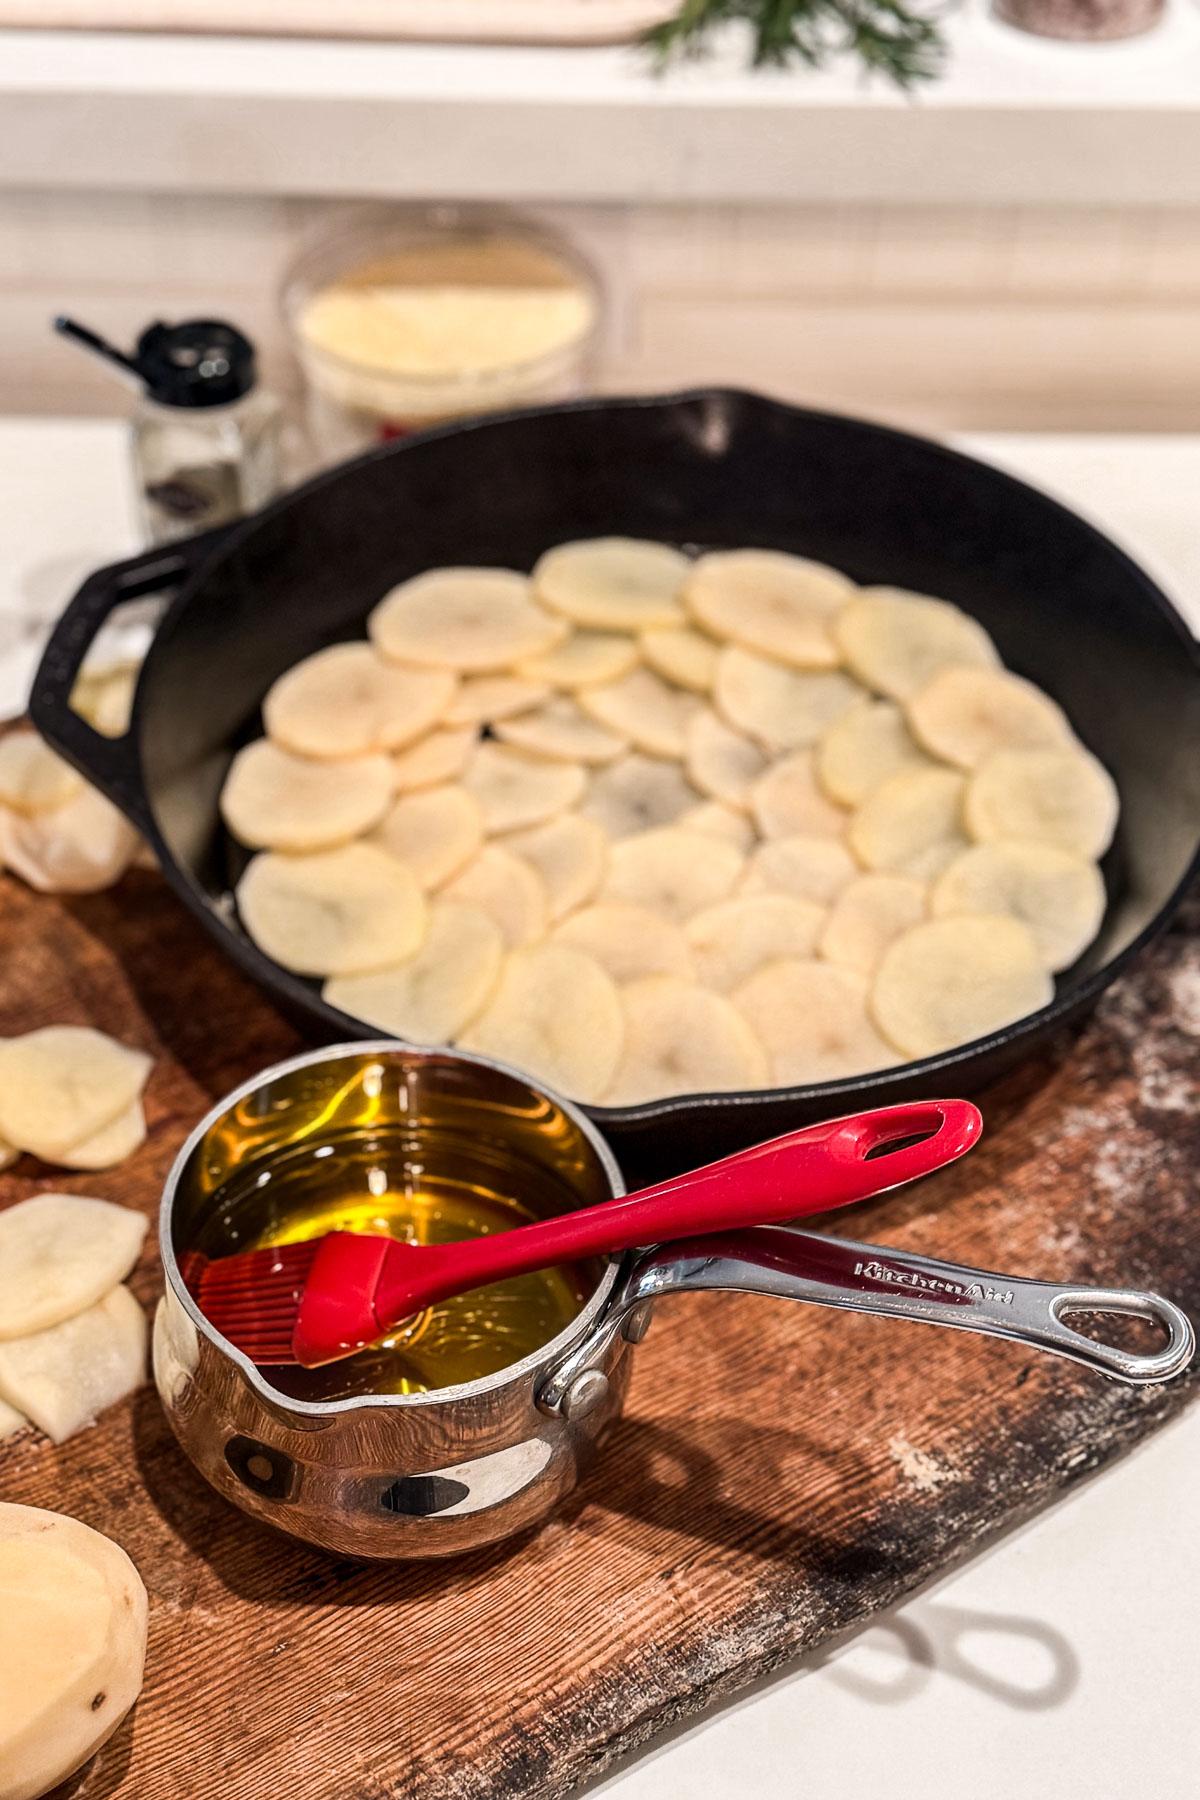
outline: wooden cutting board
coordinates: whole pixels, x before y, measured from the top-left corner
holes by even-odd
[[[2,1497],[70,1511],[124,1543],[152,1595],[147,1683],[138,1709],[88,1771],[61,1791],[82,1800],[279,1800],[472,1800],[561,1796],[649,1737],[884,1606],[1113,1458],[1186,1404],[1195,1375],[1162,1388],[1127,1389],[1003,1342],[745,1297],[708,1295],[664,1306],[637,1357],[628,1410],[582,1489],[540,1532],[449,1564],[364,1566],[329,1559],[257,1527],[205,1488],[176,1449],[150,1387],[58,1451],[30,1431],[0,1450]],[[947,1176],[841,1216],[839,1230],[1021,1274],[1156,1287],[1200,1314],[1196,1052],[1200,1026],[1200,938],[1177,931],[1147,956],[1080,1035],[986,1095],[983,1145]],[[51,1021],[87,1021],[154,1052],[148,1144],[127,1166],[98,1177],[64,1177],[25,1161],[0,1178],[0,1206],[49,1186],[100,1194],[153,1211],[166,1166],[197,1115],[234,1083],[298,1046],[291,1030],[227,965],[151,874],[134,874],[115,892],[82,900],[46,901],[0,878],[0,1033]],[[134,1284],[149,1305],[160,1283],[149,1253]]]

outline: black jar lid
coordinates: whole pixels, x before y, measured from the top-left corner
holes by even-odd
[[[228,404],[248,393],[256,383],[255,347],[245,335],[225,321],[201,319],[171,325],[156,321],[140,335],[134,360],[149,397],[161,405],[193,408]]]

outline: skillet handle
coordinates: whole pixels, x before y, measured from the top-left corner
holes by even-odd
[[[174,544],[162,546],[92,572],[77,591],[53,630],[34,680],[28,710],[33,724],[45,740],[115,803],[144,834],[152,824],[142,782],[133,729],[116,738],[97,733],[71,705],[71,697],[81,665],[102,626],[119,605],[156,593],[173,592],[193,576],[236,527],[225,525]]]

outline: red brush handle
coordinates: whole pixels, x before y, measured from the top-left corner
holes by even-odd
[[[418,1271],[404,1245],[386,1248],[374,1296],[374,1310],[382,1332],[421,1307],[489,1282],[585,1258],[740,1227],[778,1223],[847,1205],[939,1169],[963,1155],[976,1142],[983,1125],[978,1109],[964,1100],[936,1100],[889,1107],[814,1126],[785,1135],[635,1193],[495,1235],[422,1248]],[[883,1146],[925,1133],[921,1141],[884,1153]]]

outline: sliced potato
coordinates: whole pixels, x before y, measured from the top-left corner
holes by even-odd
[[[0,1138],[0,1170],[6,1169],[18,1160],[21,1153],[17,1147]]]
[[[872,975],[889,943],[926,916],[928,889],[925,883],[898,874],[864,874],[849,882],[834,899],[818,944],[819,954],[828,961],[847,967],[866,977]]]
[[[504,935],[492,917],[477,906],[439,897],[430,906],[428,932],[418,951],[404,963],[372,973],[334,978],[324,984],[323,997],[327,1003],[371,1026],[416,1044],[448,1044],[487,1003],[499,980],[505,949]]]
[[[396,662],[471,672],[503,670],[516,662],[543,654],[562,642],[568,634],[562,622],[538,603],[526,577],[512,571],[491,568],[453,567],[430,570],[395,587],[375,608],[368,619],[368,634],[384,656]]]
[[[683,623],[683,614],[677,597],[690,565],[685,557],[662,543],[618,537],[608,537],[564,543],[546,552],[535,566],[532,579],[536,592],[546,605],[580,625],[606,631],[636,631]]]
[[[703,707],[688,720],[685,736],[684,762],[688,776],[697,789],[711,798],[738,807],[748,807],[751,786],[767,767],[767,756],[753,740],[731,726],[711,708]]]
[[[689,784],[675,761],[629,754],[592,777],[579,807],[581,815],[595,820],[614,841],[671,824],[697,802],[697,791]]]
[[[850,708],[825,732],[816,745],[816,776],[829,799],[848,807],[858,807],[886,778],[909,769],[930,767],[930,760],[913,739],[899,705],[887,700],[869,700]]]
[[[6,1141],[47,1161],[55,1161],[109,1125],[140,1097],[151,1068],[151,1058],[90,1027],[48,1026],[0,1043],[0,1133]]]
[[[518,676],[569,691],[615,680],[637,665],[638,653],[636,641],[624,632],[614,633],[574,630],[554,649],[515,665]]]
[[[0,1212],[0,1341],[16,1338],[51,1327],[90,1307],[126,1278],[138,1260],[149,1223],[141,1213],[103,1200],[56,1193],[39,1193]]]
[[[1105,912],[1106,896],[1103,879],[1096,865],[1053,845],[1014,839],[974,845],[949,864],[933,885],[929,907],[934,917],[959,914],[1008,914],[1022,921],[1032,932],[1045,967],[1054,972],[1069,967],[1096,936]]]
[[[579,694],[579,703],[591,717],[647,754],[663,757],[683,757],[686,728],[701,706],[699,699],[668,684],[649,669],[636,668],[616,682],[588,688]]]
[[[698,559],[684,589],[689,610],[709,631],[781,661],[805,669],[832,669],[841,661],[830,627],[832,617],[856,590],[846,577],[825,565],[778,551],[752,549],[715,552]]]
[[[1054,750],[1007,750],[994,753],[973,773],[966,791],[964,814],[969,835],[981,843],[1016,837],[1051,845],[1088,860],[1099,860],[1112,842],[1119,811],[1119,797],[1111,777],[1095,757],[1081,747]]]
[[[461,780],[465,791],[478,803],[487,833],[501,833],[536,824],[574,806],[586,789],[586,775],[581,763],[556,760],[530,754],[505,744],[484,742],[475,753]]]
[[[511,952],[492,1000],[461,1036],[462,1046],[511,1064],[573,1098],[594,1101],[607,1087],[616,1068],[624,1038],[624,1019],[616,986],[601,966],[584,952],[559,942]]]
[[[443,718],[455,695],[456,677],[446,670],[397,666],[384,660],[370,643],[339,643],[305,658],[276,680],[263,701],[263,721],[268,736],[294,755],[319,759],[353,758],[400,747],[420,737]]]
[[[786,959],[765,964],[735,990],[731,999],[767,1048],[774,1084],[788,1086],[825,1082],[888,1067],[897,1061],[893,1048],[880,1036],[866,1010],[867,982],[848,970],[815,960]]]
[[[831,838],[794,833],[762,843],[755,851],[740,885],[740,891],[747,893],[777,892],[825,906],[857,875],[857,865],[844,844]]]
[[[393,786],[397,793],[415,791],[453,780],[464,771],[479,741],[479,732],[473,727],[436,729],[392,757]]]
[[[402,861],[424,891],[438,888],[458,872],[481,847],[484,835],[483,813],[477,801],[463,787],[449,784],[399,796],[367,841]]]
[[[677,828],[664,828],[621,840],[612,847],[608,874],[600,897],[605,900],[643,906],[679,921],[729,895],[744,867],[744,857],[730,842]]]
[[[785,958],[806,958],[812,954],[826,915],[823,907],[776,892],[754,895],[739,895],[701,910],[686,921],[684,931],[695,962],[698,980],[717,991],[728,992],[740,985],[763,964]]]
[[[64,1168],[92,1172],[118,1166],[136,1152],[145,1141],[147,1133],[145,1116],[140,1100],[134,1102],[106,1126],[60,1153],[57,1159]]]
[[[919,923],[897,937],[884,952],[871,989],[871,1012],[881,1031],[896,1048],[912,1058],[937,1054],[991,1033],[1050,1003],[1054,985],[1042,962],[1032,931],[1017,919],[999,914],[937,918]]]
[[[595,821],[568,812],[526,831],[513,834],[507,841],[510,848],[536,870],[545,885],[550,918],[556,920],[588,902],[598,890],[606,874],[609,858],[609,838]]]
[[[681,828],[725,839],[744,853],[749,853],[757,840],[753,823],[744,813],[721,801],[708,800],[696,804],[680,815],[677,822]]]
[[[247,847],[296,852],[320,850],[348,841],[378,823],[388,809],[394,788],[391,762],[384,754],[324,762],[296,756],[265,737],[246,746],[235,755],[220,796],[220,812],[231,833]]]
[[[543,704],[551,696],[550,684],[511,674],[477,675],[463,680],[444,714],[444,723],[451,727],[487,725],[515,717]]]
[[[962,821],[965,781],[962,775],[946,768],[905,771],[880,784],[852,817],[848,833],[850,846],[864,868],[907,874],[918,880],[932,879],[966,844]]]
[[[486,912],[498,924],[507,945],[517,947],[528,945],[543,937],[548,926],[548,896],[544,882],[531,864],[508,849],[497,844],[487,844],[444,889],[442,898],[473,904]]]
[[[251,861],[237,886],[237,908],[248,935],[269,956],[291,972],[324,977],[361,973],[402,961],[417,950],[426,928],[426,906],[417,880],[400,861],[372,844],[354,844],[309,855],[260,854]]]
[[[1057,749],[1074,743],[1070,724],[1061,708],[1033,683],[1002,668],[950,667],[940,670],[908,700],[907,718],[915,736],[928,751],[948,762],[971,770],[1000,749]]]
[[[0,1343],[0,1397],[24,1414],[55,1443],[61,1443],[95,1420],[98,1415],[141,1385],[145,1377],[147,1324],[142,1308],[127,1288],[117,1285],[92,1306],[46,1329]]]
[[[0,813],[0,860],[31,887],[42,893],[77,894],[98,892],[113,885],[134,861],[140,841],[136,830],[118,809],[95,789],[84,785],[73,797],[51,812],[29,816],[6,810]]]
[[[793,669],[734,644],[720,652],[714,693],[717,708],[729,723],[775,753],[814,744],[843,714],[862,700],[861,688],[840,670],[810,671]]]
[[[585,712],[572,697],[563,696],[521,716],[496,724],[495,735],[503,741],[533,755],[592,765],[610,763],[630,746],[626,735],[603,726]]]
[[[83,788],[83,778],[32,731],[17,730],[0,737],[0,802],[22,815],[34,815],[60,808]]]
[[[137,661],[124,660],[96,669],[85,667],[77,679],[70,698],[71,709],[81,715],[101,735],[113,738],[121,737],[128,731],[140,665]]]
[[[767,838],[796,836],[842,838],[847,830],[849,815],[827,798],[816,779],[814,755],[812,749],[800,749],[780,758],[753,785],[750,791],[750,807],[760,833]]]
[[[689,978],[695,974],[692,955],[680,925],[647,908],[623,903],[603,902],[585,907],[562,921],[555,929],[554,940],[586,952],[605,969],[619,985],[650,975],[668,974]]]
[[[624,1052],[602,1102],[609,1106],[629,1106],[671,1095],[759,1088],[769,1077],[766,1054],[747,1022],[723,995],[670,975],[650,975],[629,984],[622,993],[625,1022]]]
[[[711,638],[687,626],[653,628],[642,633],[639,642],[642,654],[649,667],[662,678],[678,686],[702,695],[710,693],[715,679],[718,648]]]
[[[972,617],[945,600],[888,587],[862,589],[837,615],[833,630],[847,665],[865,685],[895,699],[907,700],[940,669],[949,666],[998,667],[1000,659],[989,635]]]

